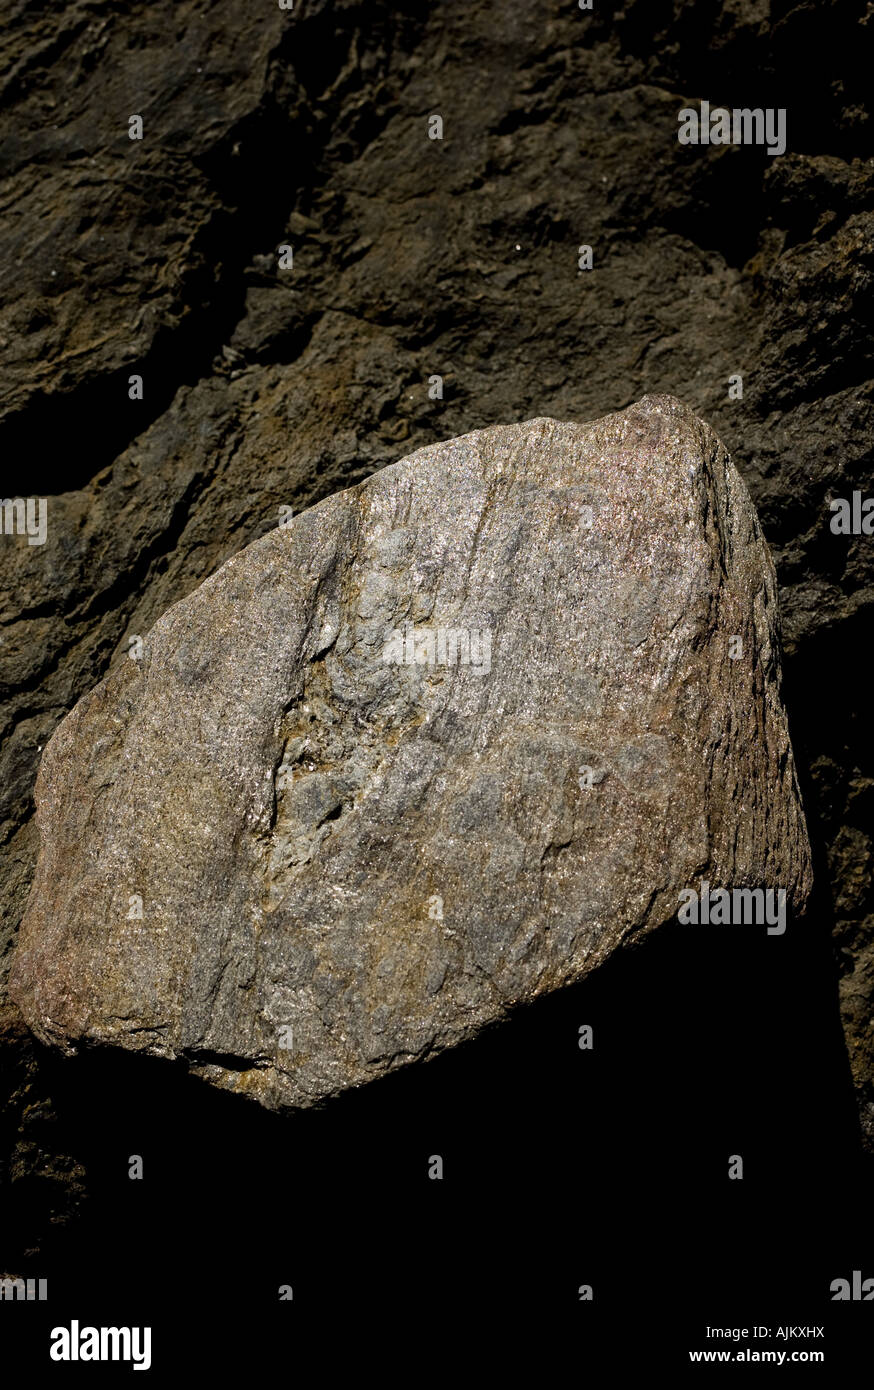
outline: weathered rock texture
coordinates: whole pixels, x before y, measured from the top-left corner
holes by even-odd
[[[187,1059],[218,1085],[245,1092],[272,1107],[305,1105],[465,1038],[515,1005],[580,978],[629,938],[675,916],[680,889],[696,883],[785,889],[792,909],[803,908],[810,885],[809,852],[779,684],[776,583],[749,493],[713,433],[672,397],[655,397],[586,427],[539,419],[432,446],[310,509],[249,547],[155,624],[140,661],[128,660],[66,717],[45,752],[36,794],[43,847],[10,986],[36,1035],[69,1049],[86,1040]],[[395,661],[400,630],[417,661]]]
[[[59,1121],[52,1080],[4,990],[37,856],[32,793],[41,750],[61,718],[164,612],[275,522],[280,504],[310,505],[413,449],[485,426],[536,415],[587,421],[654,391],[677,394],[719,431],[749,488],[776,564],[784,629],[785,695],[826,922],[831,922],[842,1019],[865,1134],[874,1148],[874,745],[864,661],[874,639],[873,538],[829,534],[829,498],[874,491],[871,339],[874,229],[868,8],[864,1],[658,5],[638,0],[585,12],[566,0],[496,6],[472,0],[307,0],[288,14],[270,2],[244,9],[234,0],[70,0],[62,7],[12,0],[3,27],[0,258],[0,404],[4,494],[49,494],[49,537],[41,549],[0,536],[0,1080],[0,1178],[12,1174],[16,1209],[33,1190],[27,1224],[36,1243],[47,1226],[41,1184],[70,1193],[71,1138]],[[789,151],[777,159],[756,148],[678,146],[676,111],[699,101],[788,108]],[[145,400],[128,400],[128,373],[143,372]],[[279,243],[294,243],[295,271],[278,270]],[[444,141],[426,139],[429,113],[444,115]],[[127,116],[143,113],[144,141],[127,140]],[[577,270],[578,244],[594,246],[594,270]],[[444,399],[428,398],[430,374],[444,376]],[[728,398],[728,377],[743,373],[743,398]]]

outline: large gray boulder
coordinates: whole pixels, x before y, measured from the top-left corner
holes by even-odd
[[[307,1105],[458,1042],[520,1004],[582,978],[625,942],[675,918],[681,891],[699,885],[785,889],[792,914],[802,911],[810,888],[810,857],[779,684],[778,618],[773,567],[747,490],[714,433],[678,401],[660,395],[586,426],[543,419],[488,429],[421,450],[312,508],[245,549],[155,624],[139,660],[127,659],[64,719],[44,753],[37,789],[41,855],[12,970],[11,992],[36,1035],[69,1051],[93,1042],[185,1059],[208,1080],[274,1108]]]

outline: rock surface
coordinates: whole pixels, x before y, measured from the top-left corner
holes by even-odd
[[[776,565],[784,634],[785,695],[822,899],[821,917],[831,928],[840,1013],[865,1136],[874,1152],[874,761],[864,660],[874,637],[874,548],[870,537],[829,534],[829,498],[874,491],[871,343],[874,226],[866,4],[696,5],[657,7],[637,0],[589,13],[558,0],[532,7],[447,3],[307,0],[293,10],[193,0],[71,0],[60,11],[13,0],[3,28],[0,261],[3,494],[49,495],[49,540],[37,549],[0,536],[0,1047],[0,1175],[14,1175],[11,1201],[37,1245],[51,1222],[43,1185],[78,1200],[69,1176],[77,1149],[57,1107],[59,1084],[7,999],[6,982],[37,856],[32,794],[42,748],[61,718],[166,610],[276,522],[279,505],[308,506],[415,448],[492,424],[536,415],[587,421],[654,391],[679,395],[720,432],[750,490]],[[790,149],[778,159],[752,148],[678,146],[676,111],[700,99],[788,108]],[[279,271],[275,248],[294,243],[295,271]],[[127,140],[127,116],[144,113],[144,141]],[[443,113],[444,141],[427,140],[427,115]],[[144,400],[128,400],[127,376],[144,373]],[[577,270],[581,242],[594,247],[594,270]],[[430,374],[444,376],[444,398],[428,398]],[[728,377],[741,372],[744,395],[728,396]]]
[[[481,431],[419,452],[301,514],[243,551],[155,624],[139,660],[131,659],[79,703],[48,744],[36,790],[42,849],[10,988],[35,1034],[70,1050],[87,1041],[185,1059],[211,1081],[277,1108],[310,1104],[463,1039],[515,1006],[582,977],[626,940],[674,917],[681,889],[699,882],[786,890],[793,911],[803,909],[810,887],[809,850],[779,685],[776,579],[748,492],[715,435],[674,398],[652,397],[586,427],[543,419]]]

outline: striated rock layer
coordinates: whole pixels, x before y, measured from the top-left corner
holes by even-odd
[[[36,792],[42,847],[9,988],[36,1035],[71,1052],[86,1041],[185,1059],[211,1082],[279,1108],[307,1105],[460,1041],[522,1003],[581,978],[630,938],[674,917],[682,889],[699,884],[785,889],[792,912],[802,911],[810,888],[809,851],[780,688],[775,571],[747,491],[715,434],[674,398],[658,395],[587,426],[542,419],[483,430],[423,450],[311,508],[249,546],[156,622],[139,660],[128,660],[74,707],[45,749]]]

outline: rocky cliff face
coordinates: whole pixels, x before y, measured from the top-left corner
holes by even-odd
[[[62,8],[14,3],[3,37],[2,424],[4,494],[48,497],[46,545],[0,535],[2,935],[4,980],[35,867],[33,788],[42,747],[73,703],[127,656],[130,643],[237,551],[275,526],[282,505],[298,511],[419,447],[489,425],[539,416],[585,422],[654,392],[678,396],[715,427],[746,481],[775,560],[784,622],[786,697],[817,869],[833,909],[843,1022],[865,1129],[873,1131],[871,765],[859,668],[871,637],[872,538],[831,533],[829,499],[870,492],[872,198],[864,6],[630,5],[604,14],[567,7],[299,3],[295,8],[162,2],[143,7],[76,1]],[[676,113],[699,100],[788,110],[788,153],[772,159],[763,148],[679,145]],[[44,1118],[35,1063],[16,1051],[13,1170],[63,1176],[64,1162],[32,1137]],[[592,270],[580,269],[580,246],[592,247]],[[6,1009],[10,1037],[22,1038],[14,1010]],[[292,265],[282,267],[277,247],[292,247]]]

